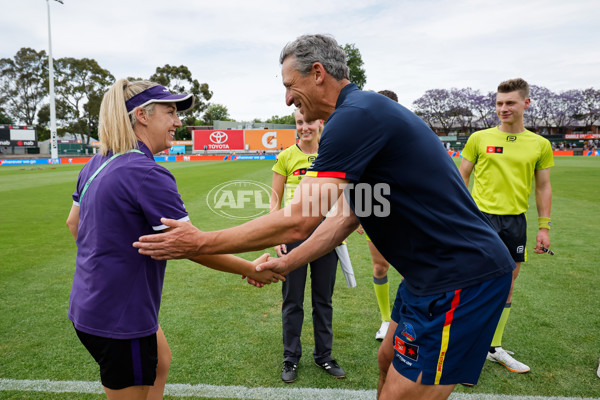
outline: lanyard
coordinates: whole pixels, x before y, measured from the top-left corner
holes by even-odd
[[[91,183],[96,176],[114,159],[119,156],[123,154],[121,153],[116,153],[111,157],[104,162],[94,173],[88,180],[85,185],[79,197],[79,201],[80,207],[83,198]],[[136,149],[133,149],[126,152],[127,153],[134,152],[142,154],[146,154],[141,151]]]

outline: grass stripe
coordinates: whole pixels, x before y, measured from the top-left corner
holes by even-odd
[[[329,400],[359,400],[374,399],[376,395],[376,390],[323,389],[309,388],[249,388],[241,386],[221,386],[200,384],[196,385],[184,384],[166,384],[165,395],[184,397],[200,396],[237,399],[294,400],[314,399]],[[104,393],[103,388],[99,382],[80,381],[21,380],[7,379],[0,378],[0,391],[33,391],[59,393],[71,392],[76,393]],[[583,400],[583,398],[575,397],[514,396],[510,395],[483,394],[453,393],[449,398],[453,400]]]

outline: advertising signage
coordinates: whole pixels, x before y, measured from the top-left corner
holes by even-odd
[[[295,144],[295,129],[273,129],[271,130],[245,130],[244,133],[246,146],[248,144],[248,150],[253,150],[264,151],[285,149]]]
[[[600,139],[600,134],[565,134],[564,137],[566,139]]]
[[[0,146],[25,147],[37,147],[38,144],[36,134],[35,127],[27,126],[5,125],[0,125]]]
[[[210,150],[208,151],[221,150],[227,151],[230,150],[244,150],[244,145],[243,130],[194,130],[192,134],[193,142],[193,150],[195,151]]]

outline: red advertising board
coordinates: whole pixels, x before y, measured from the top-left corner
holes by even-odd
[[[572,150],[557,150],[553,151],[553,153],[554,156],[572,156],[574,155],[574,151]]]
[[[243,130],[194,130],[192,135],[193,141],[193,151],[200,151],[205,150],[225,150],[223,151],[232,150],[244,150],[244,145]]]

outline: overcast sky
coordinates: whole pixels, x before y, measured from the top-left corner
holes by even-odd
[[[50,0],[53,57],[93,58],[118,79],[129,76],[147,78],[161,65],[186,65],[198,81],[207,83],[214,94],[210,102],[226,105],[233,119],[244,120],[290,114],[292,110],[285,105],[278,60],[280,51],[286,43],[305,33],[330,33],[341,45],[353,42],[361,52],[367,77],[366,89],[374,90],[391,89],[397,93],[401,103],[408,107],[427,90],[435,88],[470,87],[486,92],[495,90],[498,83],[508,78],[521,77],[534,84],[559,92],[566,89],[600,88],[600,0],[506,0],[499,2],[464,0],[445,1],[439,0],[315,0],[295,1],[263,0],[246,1],[120,0],[65,0],[63,5]],[[47,0],[0,0],[0,58],[12,58],[22,46],[48,51]]]

